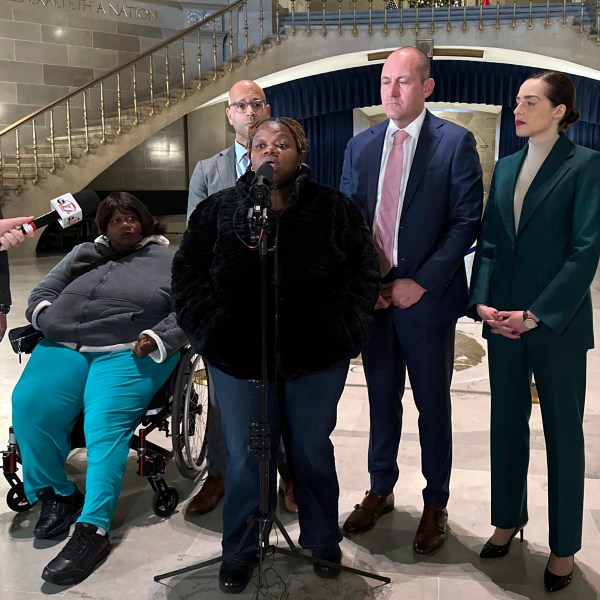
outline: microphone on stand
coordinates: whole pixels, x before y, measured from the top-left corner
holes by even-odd
[[[100,202],[99,196],[92,190],[86,189],[74,194],[66,193],[50,201],[52,211],[34,219],[34,220],[21,226],[21,232],[27,234],[43,227],[57,220],[63,229],[83,220],[83,216],[87,216],[93,214],[96,210]]]
[[[268,219],[267,208],[271,206],[270,195],[273,185],[273,169],[272,165],[268,163],[264,163],[258,169],[249,190],[249,196],[252,201],[253,206],[249,208],[247,217],[250,233],[250,243],[255,244],[261,240],[263,230],[268,227]]]
[[[255,204],[260,204],[264,203],[267,207],[270,206],[270,194],[273,187],[273,169],[272,165],[268,163],[264,163],[258,169],[249,191],[249,195]]]

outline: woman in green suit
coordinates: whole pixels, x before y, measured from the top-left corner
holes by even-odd
[[[527,524],[527,475],[529,456],[530,383],[533,372],[538,390],[547,452],[550,557],[543,577],[547,592],[562,589],[571,582],[575,553],[581,548],[584,475],[584,443],[582,427],[586,381],[586,353],[593,345],[592,305],[589,289],[597,268],[600,249],[600,153],[571,143],[563,132],[580,117],[575,107],[575,90],[571,81],[559,72],[543,72],[526,79],[519,91],[514,112],[517,136],[530,138],[526,148],[499,161],[494,173],[475,260],[469,301],[470,315],[485,322],[483,334],[488,343],[491,407],[492,524],[497,528],[481,552],[483,559],[505,556],[514,537]]]

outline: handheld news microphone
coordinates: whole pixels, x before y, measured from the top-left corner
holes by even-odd
[[[260,203],[268,201],[270,193],[273,187],[273,169],[272,165],[268,163],[264,163],[258,169],[249,191],[249,195],[255,203]]]
[[[54,221],[59,221],[60,225],[64,228],[68,227],[82,220],[84,216],[92,215],[96,210],[100,202],[100,199],[94,190],[87,189],[73,194],[67,193],[51,200],[50,203],[52,211],[34,219],[34,220],[21,226],[21,231],[26,234],[45,226]]]

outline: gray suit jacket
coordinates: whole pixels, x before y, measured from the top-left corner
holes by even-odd
[[[207,159],[198,162],[190,179],[188,201],[187,220],[198,204],[209,196],[224,189],[235,186],[237,179],[237,175],[235,161],[235,144]]]

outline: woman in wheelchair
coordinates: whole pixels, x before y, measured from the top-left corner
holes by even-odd
[[[132,435],[153,396],[177,365],[180,349],[186,342],[185,334],[177,325],[173,311],[170,286],[172,254],[167,248],[169,241],[161,235],[165,229],[137,198],[125,192],[114,192],[100,203],[95,221],[101,234],[95,241],[78,245],[32,290],[26,314],[31,323],[45,335],[34,350],[12,396],[13,424],[22,459],[25,492],[30,503],[41,500],[41,514],[34,530],[37,539],[55,538],[68,531],[72,523],[77,521],[73,535],[60,553],[43,570],[42,579],[55,584],[75,584],[85,579],[103,561],[110,551],[108,532],[118,499]],[[70,449],[70,432],[82,411],[87,452],[86,496],[66,476],[64,468]]]

